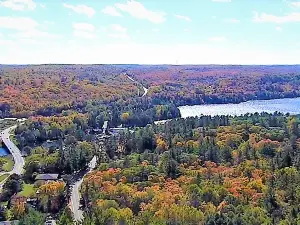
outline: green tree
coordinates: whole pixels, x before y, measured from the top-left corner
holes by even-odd
[[[20,221],[19,225],[44,225],[45,221],[45,216],[41,213],[31,208],[29,208],[28,212]]]
[[[74,222],[71,210],[67,207],[63,210],[63,211],[59,218],[58,225],[73,225],[74,223]]]
[[[271,220],[267,215],[266,211],[259,207],[247,207],[245,210],[243,215],[242,218],[245,224],[254,225],[272,225]]]

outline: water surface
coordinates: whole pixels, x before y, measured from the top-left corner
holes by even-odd
[[[6,155],[10,154],[7,148],[3,147],[0,147],[0,157],[3,156],[8,156]]]
[[[213,104],[203,105],[187,106],[183,106],[179,107],[179,109],[183,118],[204,115],[209,115],[213,116],[218,115],[240,115],[248,113],[263,112],[273,113],[277,111],[283,113],[300,114],[300,98],[287,98],[283,99],[263,100],[257,100],[249,101],[237,104]]]

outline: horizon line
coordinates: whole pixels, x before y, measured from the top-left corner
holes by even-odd
[[[11,63],[1,64],[0,62],[0,66],[33,66],[52,65],[121,65],[119,66],[126,65],[145,66],[300,66],[300,62],[299,64],[167,64],[169,63],[163,64],[153,64],[149,63],[145,64],[135,63],[31,63],[17,64]]]

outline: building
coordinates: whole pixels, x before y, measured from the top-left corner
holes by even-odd
[[[45,223],[45,225],[56,225],[56,221],[54,220],[47,220]]]
[[[19,223],[19,221],[18,220],[15,220],[11,221],[2,221],[1,220],[0,225],[18,225]]]
[[[58,178],[59,174],[38,174],[35,179],[35,181],[54,181],[58,180]]]
[[[48,149],[56,149],[58,150],[60,146],[60,145],[59,141],[54,141],[48,140],[42,144],[42,147]]]

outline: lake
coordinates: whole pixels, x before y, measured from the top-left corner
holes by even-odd
[[[263,112],[273,113],[276,111],[283,113],[300,114],[300,98],[287,98],[283,99],[263,100],[257,100],[249,101],[237,104],[209,104],[205,105],[185,106],[178,107],[180,111],[183,118],[190,117],[205,115],[209,115],[213,116],[218,115],[240,115],[248,113]]]
[[[0,147],[0,158],[1,156],[5,156],[9,154],[10,154],[7,148],[3,147]]]

